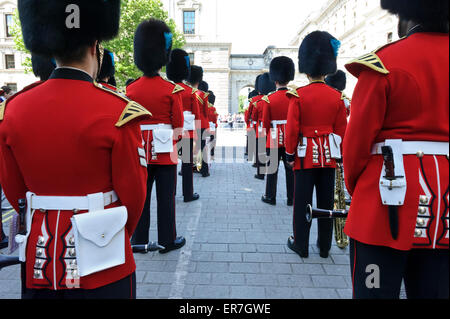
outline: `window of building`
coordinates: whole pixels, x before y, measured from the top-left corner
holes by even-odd
[[[13,36],[12,32],[13,22],[13,15],[11,14],[7,14],[5,15],[6,23],[6,37],[11,37]]]
[[[6,69],[15,69],[15,57],[16,56],[7,54],[6,56],[5,54],[5,63]]]
[[[6,83],[6,87],[7,85],[12,91],[12,92],[16,93],[17,91],[17,83]]]
[[[183,12],[184,20],[183,24],[184,26],[184,34],[195,34],[195,11],[185,11]]]
[[[393,41],[393,33],[391,32],[389,32],[387,36],[387,42],[390,43]]]

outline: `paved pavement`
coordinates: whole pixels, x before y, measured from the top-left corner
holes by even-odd
[[[220,131],[215,160],[220,161],[221,153],[236,154],[237,162],[213,163],[211,169],[211,177],[205,178],[195,175],[195,190],[202,198],[197,202],[185,204],[182,199],[181,178],[179,179],[177,197],[177,233],[186,237],[188,243],[182,250],[163,255],[152,253],[145,255],[135,255],[137,266],[137,297],[148,299],[160,298],[191,299],[203,298],[260,299],[351,299],[351,282],[348,251],[333,246],[329,259],[320,258],[316,245],[311,245],[309,258],[303,259],[289,250],[286,246],[287,239],[292,233],[292,208],[286,206],[285,176],[280,173],[278,191],[278,204],[275,208],[259,201],[265,189],[265,182],[254,179],[255,169],[242,160],[245,141],[244,132],[230,132]],[[19,298],[20,287],[18,267],[13,267],[0,272],[0,298]],[[156,201],[153,193],[151,216],[151,239],[156,241]],[[315,244],[317,236],[317,226],[314,222],[310,243]]]

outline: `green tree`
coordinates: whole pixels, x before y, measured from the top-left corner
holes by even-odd
[[[134,79],[139,77],[143,74],[137,68],[134,63],[133,50],[134,34],[139,24],[146,19],[153,18],[165,21],[173,32],[173,48],[182,48],[186,42],[183,33],[177,30],[175,22],[168,17],[168,13],[164,9],[161,0],[122,0],[121,13],[121,17],[119,34],[116,38],[103,44],[103,46],[113,52],[115,56],[116,78],[119,87],[124,87],[127,79],[132,78]],[[15,25],[13,28],[13,32],[16,49],[22,52],[29,53],[25,47],[23,41],[18,12],[16,12],[15,19]],[[31,59],[27,58],[24,64],[27,73],[31,71]]]

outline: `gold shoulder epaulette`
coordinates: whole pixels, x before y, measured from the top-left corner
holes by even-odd
[[[177,84],[176,84],[174,89],[172,93],[172,94],[176,94],[176,93],[184,91],[185,89],[181,86]]]
[[[5,110],[6,106],[6,100],[4,101],[0,104],[0,121],[3,121],[4,117]]]
[[[96,82],[94,82],[94,86],[104,91],[114,95],[118,97],[127,102],[133,101],[130,99],[125,95],[110,89],[110,88],[104,86]]]
[[[364,65],[377,72],[384,74],[388,74],[390,73],[386,68],[381,60],[375,52],[371,52],[371,53],[365,55],[349,62],[348,64],[353,64],[355,63]]]
[[[116,123],[116,127],[121,127],[123,126],[134,119],[138,118],[138,117],[146,115],[147,116],[152,116],[152,114],[146,109],[142,106],[136,102],[132,101],[130,101],[126,106],[120,117],[118,122]]]
[[[192,94],[195,94],[198,90],[199,89],[193,88],[192,89]]]
[[[127,102],[128,102],[118,121],[115,125],[117,127],[121,127],[136,118],[143,116],[152,116],[152,114],[142,106],[136,102],[131,100],[126,96],[122,94],[116,92],[95,82],[93,83],[96,87],[116,96]]]
[[[206,92],[205,93],[205,97],[204,95],[205,99],[209,97],[210,93]]]
[[[204,104],[204,102],[202,98],[197,94],[196,95],[197,98],[201,104]]]
[[[268,103],[269,105],[270,103],[270,101],[267,95],[266,94],[263,98],[262,96],[262,100]]]
[[[299,96],[297,90],[289,89],[287,93],[286,94],[294,96],[298,98]]]

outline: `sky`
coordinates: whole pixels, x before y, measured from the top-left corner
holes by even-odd
[[[280,47],[286,47],[296,34],[305,19],[311,13],[321,8],[328,0],[225,0],[227,1],[220,0],[221,4],[220,6],[219,19],[224,19],[219,22],[219,33],[222,38],[227,39],[232,39],[233,46],[232,51],[233,54],[262,54],[266,47],[270,45],[274,45]]]

